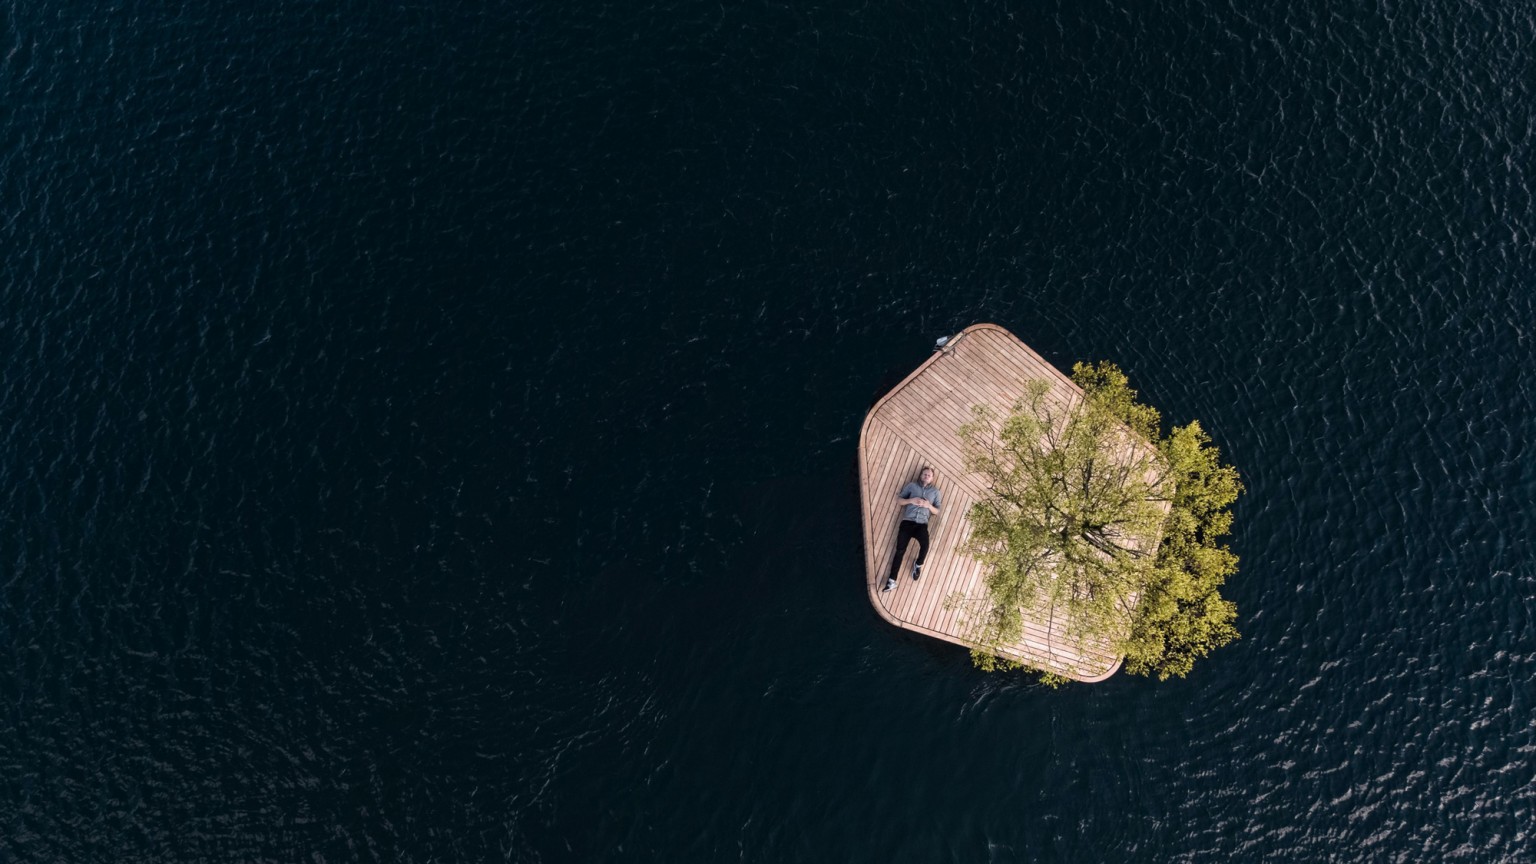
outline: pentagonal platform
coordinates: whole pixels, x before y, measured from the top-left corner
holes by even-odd
[[[1051,395],[1065,402],[1082,397],[1080,388],[1005,329],[993,324],[976,324],[962,331],[872,407],[863,425],[859,446],[867,586],[872,604],[885,619],[898,626],[964,646],[959,612],[944,609],[944,597],[956,591],[973,598],[984,594],[981,564],[958,549],[970,531],[967,513],[985,491],[978,476],[964,474],[958,428],[971,419],[971,405],[988,404],[1000,417],[1006,416],[1031,379],[1055,382]],[[1062,621],[1039,617],[1026,620],[1025,636],[1003,652],[1022,663],[1081,681],[1099,681],[1112,675],[1123,661],[1105,645],[1088,645],[1083,652],[1051,634],[1061,632]],[[926,464],[934,467],[944,503],[930,525],[930,548],[922,579],[914,582],[910,575],[918,544],[910,543],[895,590],[881,592],[894,550],[900,514],[896,494]]]

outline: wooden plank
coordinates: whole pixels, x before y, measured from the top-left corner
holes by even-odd
[[[891,623],[963,646],[957,611],[943,609],[944,598],[955,590],[976,597],[983,585],[981,565],[960,551],[969,528],[968,507],[986,493],[980,478],[965,476],[957,429],[971,419],[971,405],[988,404],[1001,417],[1023,393],[1024,383],[1032,378],[1056,382],[1049,398],[1064,405],[1079,397],[1074,384],[1016,338],[994,325],[976,325],[960,333],[942,353],[936,353],[870,409],[860,435],[860,494],[864,520],[866,580],[874,607]],[[924,577],[917,583],[901,578],[896,589],[884,595],[879,591],[894,554],[899,514],[893,498],[922,462],[935,467],[946,500],[934,525]],[[1005,650],[1009,656],[1085,680],[1099,680],[1115,671],[1120,660],[1086,646],[1081,655],[1050,633],[1051,622],[1039,610],[1028,620],[1023,638]],[[916,552],[910,543],[897,573],[907,577]]]
[[[895,401],[889,409],[902,419],[903,427],[900,431],[904,434],[928,431],[952,437],[971,416],[968,405],[962,403],[955,391],[943,389],[942,379],[915,382],[909,389],[917,392],[915,398]]]
[[[991,334],[983,334],[981,340],[971,343],[969,361],[975,365],[987,367],[1000,376],[1009,393],[1022,393],[1021,385],[1025,380],[1036,379],[1052,381],[1059,385],[1063,394],[1077,394],[1077,388],[1067,376],[1026,348],[1022,351],[1014,350],[1018,345],[1014,340]]]
[[[896,477],[903,470],[901,460],[905,460],[905,443],[895,433],[888,433],[890,442],[879,486],[872,490],[871,517],[884,526],[878,535],[879,550],[878,571],[883,571],[888,564],[891,547],[894,541],[895,528],[890,517],[895,513],[894,497],[896,489]]]
[[[1053,379],[1069,390],[1076,391],[1076,385],[1071,382],[1070,376],[1059,370],[1034,351],[1011,334],[993,331],[976,334],[981,338],[972,341],[971,347],[981,362],[989,362],[1005,368],[1016,370],[1021,377]]]
[[[890,469],[890,462],[901,441],[884,423],[876,423],[873,427],[877,436],[876,448],[879,455],[873,472],[874,482],[865,488],[866,506],[866,518],[871,519],[876,518],[879,508],[878,500],[880,493],[886,486],[884,478]]]
[[[917,591],[909,592],[900,609],[905,619],[924,626],[930,610],[939,600],[944,583],[944,575],[952,566],[957,556],[955,548],[964,522],[963,513],[969,497],[964,490],[951,485],[945,491],[946,500],[938,520],[938,525],[930,539],[930,551],[923,580],[913,586]],[[904,563],[901,571],[905,575],[915,557]]]
[[[932,449],[934,458],[946,464],[949,471],[960,472],[962,463],[958,434],[959,426],[969,418],[966,412],[953,403],[940,403],[931,405],[923,412],[916,412],[903,405],[894,406],[893,413],[903,425],[898,434],[910,442],[921,441],[923,445]]]
[[[903,618],[923,626],[935,606],[941,604],[948,573],[954,569],[957,556],[952,548],[958,544],[964,520],[963,513],[970,497],[962,484],[940,478],[941,488],[945,489],[946,503],[931,541],[929,558],[925,570],[925,577],[916,587],[921,586],[920,592],[904,592],[909,594],[898,608]],[[928,452],[954,450],[953,441],[935,441],[927,435],[912,435],[912,429],[905,429],[903,437],[918,437],[921,450]],[[958,475],[959,467],[952,460],[928,459],[942,472],[952,477]],[[931,406],[936,400],[931,395],[920,402]],[[900,570],[904,575],[910,568],[910,558]],[[917,379],[912,385],[921,385],[922,379]]]
[[[877,482],[872,486],[871,475],[876,475],[883,469],[884,461],[889,458],[897,443],[897,439],[883,423],[872,423],[867,428],[875,442],[872,446],[877,460],[871,465],[867,459],[861,459],[861,495],[864,512],[867,566],[872,571],[878,564],[878,548],[875,544],[878,533],[874,526],[878,524],[875,515],[873,496],[879,487]]]
[[[880,520],[883,514],[889,512],[891,482],[890,478],[897,469],[894,463],[904,444],[898,436],[882,423],[877,425],[884,433],[887,443],[883,449],[884,455],[876,477],[876,484],[868,491],[869,499],[868,519]]]
[[[946,567],[934,574],[937,580],[932,587],[934,598],[921,622],[935,630],[949,630],[960,634],[951,627],[942,626],[947,621],[953,623],[955,612],[943,610],[944,599],[952,592],[965,590],[973,581],[981,565],[961,550],[969,530],[968,520],[962,516],[960,529],[949,541],[949,553]]]
[[[943,569],[952,556],[949,551],[958,535],[957,526],[964,522],[958,516],[962,511],[966,497],[962,492],[946,491],[946,502],[930,539],[929,556],[924,580],[913,586],[905,577],[915,559],[915,551],[905,555],[900,570],[899,594],[895,603],[889,604],[895,613],[905,620],[920,623],[925,609],[930,603],[935,572]],[[910,467],[910,474],[915,475],[919,461],[932,461],[919,458],[920,454],[915,451],[905,464]],[[883,559],[884,566],[889,567],[889,556]],[[877,581],[883,579],[883,572],[874,577]],[[890,519],[896,523],[896,513]]]

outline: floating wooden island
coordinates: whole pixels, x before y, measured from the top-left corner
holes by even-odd
[[[959,548],[970,534],[969,509],[986,492],[980,477],[964,473],[959,427],[972,419],[972,405],[989,404],[999,417],[1006,417],[1030,380],[1054,381],[1054,394],[1064,401],[1082,397],[1080,388],[1004,328],[991,324],[976,324],[957,334],[871,408],[861,430],[859,454],[867,584],[870,600],[881,616],[894,625],[967,647],[959,612],[943,608],[945,597],[957,591],[972,598],[985,594],[982,565]],[[1106,645],[1079,649],[1051,633],[1061,633],[1064,621],[1026,615],[1025,636],[1002,653],[1024,664],[1088,683],[1110,677],[1123,660]],[[925,463],[935,469],[944,504],[930,525],[931,541],[922,579],[914,582],[910,575],[918,544],[910,543],[894,590],[881,592],[891,562],[900,516],[897,494]]]

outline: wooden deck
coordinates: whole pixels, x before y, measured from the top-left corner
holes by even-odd
[[[1009,332],[994,324],[979,324],[965,329],[873,406],[863,424],[860,441],[860,466],[867,584],[870,600],[880,615],[895,625],[964,646],[958,612],[944,609],[944,598],[957,591],[974,598],[985,594],[980,563],[958,549],[969,533],[968,511],[985,490],[978,476],[964,474],[958,428],[971,419],[971,405],[988,404],[1005,417],[1029,380],[1055,381],[1051,396],[1067,401],[1080,397],[1081,389]],[[934,468],[944,502],[930,527],[931,541],[923,577],[914,583],[910,575],[918,544],[909,543],[895,590],[881,592],[893,553],[900,515],[896,494],[926,464]],[[1079,652],[1065,642],[1048,637],[1052,631],[1061,632],[1062,621],[1027,620],[1024,639],[1004,651],[1014,660],[1081,681],[1100,681],[1114,674],[1123,660],[1104,646]]]

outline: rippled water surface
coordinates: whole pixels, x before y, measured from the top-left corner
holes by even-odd
[[[0,14],[0,862],[311,861],[1536,861],[1536,568],[1533,564],[1536,20],[1527,4],[962,3],[791,4],[81,3],[36,0]],[[1176,683],[1122,677],[1060,691],[971,669],[962,651],[891,629],[864,597],[854,455],[859,421],[882,385],[921,362],[933,338],[979,320],[1002,323],[1056,364],[1112,358],[1172,422],[1199,418],[1247,480],[1234,535],[1241,639]]]

